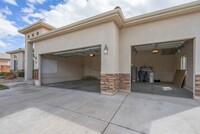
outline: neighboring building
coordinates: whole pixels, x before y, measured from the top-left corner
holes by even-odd
[[[22,72],[24,71],[25,59],[25,55],[24,57],[25,50],[23,48],[19,48],[19,49],[7,52],[5,53],[10,54],[11,60],[10,59],[11,63],[10,62],[11,66],[10,64],[10,70],[13,72]]]
[[[10,55],[9,55],[5,53],[0,53],[0,72],[10,72]]]
[[[200,41],[200,1],[194,2],[135,17],[127,19],[125,19],[120,8],[118,7],[111,11],[83,20],[57,29],[46,23],[41,21],[35,23],[18,31],[25,35],[25,79],[30,80],[34,77],[36,85],[66,81],[79,80],[87,75],[91,75],[100,79],[100,93],[105,94],[112,95],[119,91],[128,92],[137,88],[131,80],[138,80],[137,74],[137,70],[143,69],[147,71],[152,70],[155,72],[155,81],[171,82],[176,71],[176,70],[183,69],[187,71],[184,87],[191,90],[195,99],[200,99]],[[167,91],[172,90],[167,86],[163,86],[163,91]],[[32,59],[34,59],[34,69]],[[33,55],[33,47],[34,49],[34,58]],[[97,56],[92,56],[92,54]]]

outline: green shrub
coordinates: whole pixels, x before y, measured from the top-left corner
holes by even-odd
[[[0,90],[4,90],[9,88],[5,86],[0,84]]]
[[[24,77],[24,72],[18,72],[18,77]]]
[[[4,77],[9,76],[14,73],[10,72],[0,72],[0,76],[6,76]]]

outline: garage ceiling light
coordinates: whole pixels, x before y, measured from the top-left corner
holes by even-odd
[[[155,47],[153,51],[152,52],[153,54],[157,54],[158,52],[157,45],[155,45]]]
[[[94,54],[89,54],[90,57],[94,57],[96,55]]]
[[[154,49],[152,52],[153,54],[157,54],[158,53],[158,49]]]

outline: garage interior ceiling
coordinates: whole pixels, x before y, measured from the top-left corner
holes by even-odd
[[[135,51],[139,52],[140,51],[148,51],[156,49],[155,48],[159,50],[168,49],[177,49],[182,48],[185,41],[177,41],[175,42],[161,43],[157,43],[148,45],[136,46],[134,47]]]
[[[96,46],[94,47],[84,48],[80,49],[72,50],[65,51],[52,53],[52,55],[65,57],[80,56],[88,56],[89,54],[93,54],[97,55],[101,53],[101,46]]]

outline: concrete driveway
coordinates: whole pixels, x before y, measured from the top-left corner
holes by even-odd
[[[200,134],[200,104],[194,100],[190,99],[170,97],[146,94],[134,93],[120,93],[120,92],[113,96],[107,96],[96,93],[73,90],[45,87],[37,87],[29,85],[23,85],[17,86],[8,90],[0,91],[0,134],[14,134],[18,133],[23,134],[85,134],[142,134]]]

